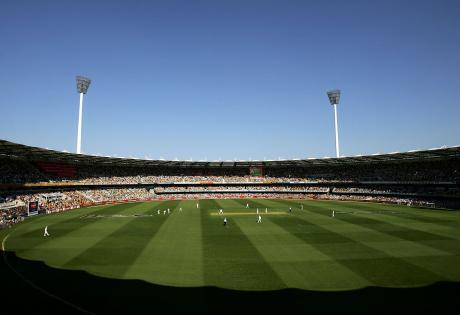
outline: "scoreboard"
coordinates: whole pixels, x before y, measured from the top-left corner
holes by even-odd
[[[38,201],[32,201],[28,203],[28,216],[34,215],[38,214],[39,208],[39,206]]]
[[[258,167],[254,166],[251,166],[249,169],[249,175],[252,176],[262,176],[264,175],[263,171],[263,167],[257,166]]]

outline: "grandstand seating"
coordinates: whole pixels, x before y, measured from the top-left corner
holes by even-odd
[[[74,166],[63,163],[50,162],[46,161],[35,161],[35,165],[43,172],[50,175],[54,175],[60,177],[75,177],[77,173],[77,171],[75,167]]]

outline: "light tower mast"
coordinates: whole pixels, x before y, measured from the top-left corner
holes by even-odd
[[[328,97],[331,105],[333,105],[334,109],[335,123],[336,153],[336,157],[340,157],[339,143],[338,128],[337,110],[337,106],[339,102],[341,91],[339,90],[332,90],[327,92]]]
[[[77,154],[81,154],[81,135],[82,121],[83,99],[83,94],[86,94],[87,91],[91,82],[92,81],[88,78],[81,76],[76,76],[77,85],[77,89],[80,95],[79,116],[78,125],[77,146]]]

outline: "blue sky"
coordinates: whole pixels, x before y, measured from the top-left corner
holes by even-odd
[[[175,159],[267,159],[335,156],[333,109],[328,102],[326,91],[337,87],[343,91],[338,109],[341,153],[346,156],[460,145],[460,109],[458,98],[460,87],[460,1],[241,1],[235,0],[221,1],[32,1],[0,1],[0,138],[25,144],[75,152],[79,98],[76,90],[75,75],[89,76],[93,81],[85,97],[83,116],[82,151],[90,154]]]

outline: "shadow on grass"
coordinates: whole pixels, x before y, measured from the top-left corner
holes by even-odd
[[[170,314],[182,313],[239,314],[243,313],[270,314],[296,313],[300,314],[333,313],[331,312],[372,314],[379,313],[408,313],[412,314],[431,313],[457,313],[457,302],[460,283],[442,282],[425,287],[392,289],[373,287],[351,291],[323,292],[292,289],[258,292],[236,291],[212,287],[197,287],[191,288],[173,287],[157,285],[138,280],[121,280],[98,277],[82,271],[71,271],[52,268],[41,262],[24,260],[18,257],[12,252],[1,252],[0,267],[0,283],[2,307],[7,307],[15,313],[31,311],[49,314],[78,314],[87,312],[97,314],[151,314],[163,311]],[[28,280],[42,289],[36,288],[24,279]]]

